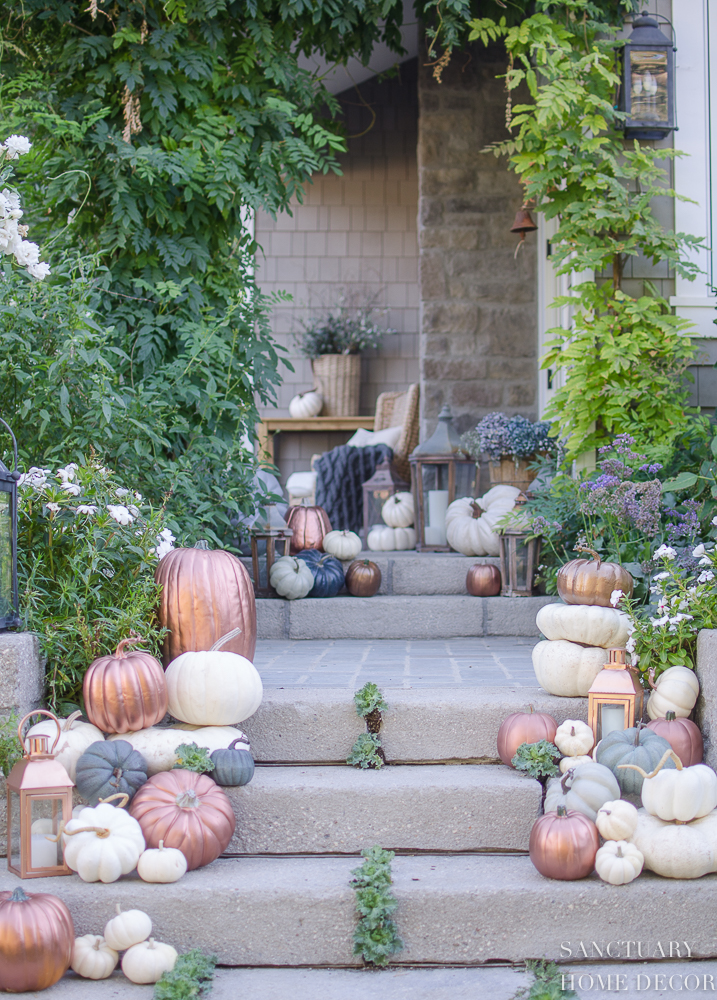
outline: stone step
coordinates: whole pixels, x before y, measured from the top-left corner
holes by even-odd
[[[428,639],[479,636],[540,636],[535,623],[537,611],[546,604],[557,602],[555,597],[503,598],[478,598],[467,595],[405,596],[377,595],[371,598],[340,596],[330,599],[306,598],[294,601],[279,599],[257,599],[257,633],[259,639]]]
[[[667,880],[646,872],[627,886],[613,887],[593,876],[579,881],[551,881],[539,875],[526,855],[441,855],[397,856],[393,863],[393,889],[399,904],[394,916],[405,947],[395,958],[400,965],[467,965],[491,962],[519,962],[532,957],[575,962],[581,940],[588,949],[603,948],[610,942],[640,941],[649,946],[651,959],[657,942],[687,942],[693,959],[717,958],[714,916],[717,900],[717,875],[694,880]],[[140,908],[152,916],[154,937],[184,951],[196,947],[217,955],[221,964],[247,966],[357,966],[360,960],[352,954],[352,937],[356,922],[354,893],[349,884],[358,859],[334,857],[222,859],[169,885],[149,885],[130,875],[113,884],[85,884],[76,876],[33,880],[27,889],[59,895],[71,910],[78,935],[100,932],[119,904],[123,909]],[[17,887],[19,879],[4,871],[0,873],[0,890]]]
[[[471,761],[486,763],[497,762],[497,733],[504,719],[513,712],[533,710],[550,714],[560,723],[567,719],[587,720],[587,699],[560,698],[546,694],[539,688],[482,687],[432,688],[392,689],[383,691],[389,708],[382,715],[381,742],[388,760],[394,762]],[[345,761],[358,735],[365,730],[365,723],[357,716],[351,690],[331,688],[282,688],[266,687],[260,709],[240,726],[249,736],[256,761],[270,763],[336,763]]]
[[[358,854],[367,845],[378,843],[388,849],[442,852],[500,850],[527,851],[532,824],[541,811],[541,784],[501,765],[426,765],[364,769],[343,766],[257,767],[253,780],[246,786],[227,788],[238,823],[226,854]]]

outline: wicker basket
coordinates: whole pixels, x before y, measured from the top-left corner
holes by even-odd
[[[523,459],[515,459],[506,457],[497,462],[489,461],[490,480],[491,486],[500,485],[509,485],[525,492],[536,475],[528,471],[529,466],[535,461],[534,457]]]
[[[361,371],[361,355],[327,354],[313,360],[312,364],[316,388],[320,391],[324,401],[322,416],[356,416],[359,412],[359,402]]]

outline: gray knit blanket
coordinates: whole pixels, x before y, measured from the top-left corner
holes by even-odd
[[[343,445],[324,453],[314,464],[317,474],[316,503],[326,511],[333,529],[360,532],[363,527],[363,505],[362,484],[373,476],[378,463],[392,460],[393,452],[388,446],[382,444],[363,447]]]

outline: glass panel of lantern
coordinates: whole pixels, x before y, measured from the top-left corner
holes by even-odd
[[[415,456],[410,457],[415,514],[415,527],[417,535],[417,549],[427,551],[449,551],[446,535],[446,514],[448,506],[457,498],[475,496],[476,476],[476,463],[461,456]]]
[[[367,481],[362,484],[363,500],[363,541],[365,546],[368,533],[373,526],[383,524],[381,512],[385,503],[393,494],[410,490],[410,486],[393,471],[390,462],[386,461],[378,464],[373,476]]]
[[[662,32],[655,17],[643,15],[633,20],[633,30],[625,44],[622,96],[622,109],[626,114],[624,125],[626,137],[651,140],[665,137],[676,128],[674,106],[674,45]]]
[[[588,695],[588,720],[593,732],[596,744],[612,731],[622,731],[635,725],[635,721],[642,719],[644,691],[634,672],[629,666],[625,649],[614,648],[609,650],[609,660],[590,687]]]
[[[533,582],[539,559],[541,541],[540,537],[533,537],[527,520],[520,514],[528,499],[525,493],[521,493],[516,497],[513,526],[506,529],[499,535],[502,585],[501,595],[514,597],[531,596],[533,592]]]
[[[262,597],[275,596],[269,582],[271,568],[276,558],[290,554],[290,545],[293,532],[281,515],[276,504],[267,504],[259,513],[251,531],[251,547],[253,578],[255,594]]]
[[[17,575],[17,482],[21,476],[17,469],[17,447],[14,435],[4,420],[0,419],[0,423],[6,427],[12,437],[14,456],[14,471],[10,471],[0,459],[0,629],[19,627]]]

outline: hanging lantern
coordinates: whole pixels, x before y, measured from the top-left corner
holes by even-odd
[[[14,765],[7,779],[7,868],[22,878],[42,877],[73,874],[64,861],[60,834],[63,825],[72,819],[72,782],[63,765],[53,757],[53,751],[61,735],[60,721],[51,713],[44,710],[37,710],[26,715],[18,725],[18,737],[24,751],[23,758]],[[48,716],[57,724],[58,733],[51,748],[47,736],[30,736],[26,750],[22,732],[23,724],[36,714]]]
[[[642,718],[644,693],[639,681],[628,663],[626,649],[612,647],[609,651],[609,660],[590,687],[588,695],[588,721],[593,731],[596,744],[612,731],[622,731],[635,725],[635,721]]]
[[[17,627],[21,624],[18,610],[17,555],[17,483],[20,478],[18,467],[16,438],[8,424],[0,418],[0,423],[6,428],[12,439],[13,444],[14,470],[10,471],[0,459],[0,630]]]
[[[384,505],[389,498],[399,492],[405,492],[410,490],[410,486],[393,472],[390,461],[385,461],[378,464],[372,477],[362,484],[363,500],[363,542],[365,546],[368,534],[372,526],[383,524],[381,513]]]
[[[516,498],[511,527],[503,530],[499,536],[502,581],[501,596],[518,597],[533,596],[533,582],[539,559],[541,540],[540,536],[533,537],[527,521],[520,515],[528,500],[528,496],[521,492]]]
[[[254,588],[256,597],[268,597],[276,595],[269,582],[271,569],[277,556],[289,556],[293,531],[286,523],[275,504],[267,504],[262,515],[258,516],[251,530],[251,550]],[[266,573],[262,575],[262,567]]]
[[[452,424],[452,415],[449,405],[444,405],[439,414],[435,432],[426,442],[419,444],[409,457],[415,513],[416,547],[419,551],[450,551],[446,536],[446,514],[448,506],[458,497],[475,496],[476,462],[466,457],[461,445],[459,436]]]
[[[664,138],[676,128],[675,115],[674,80],[675,76],[674,59],[675,46],[659,29],[657,18],[644,12],[632,22],[633,29],[625,44],[624,52],[621,109],[626,115],[624,126],[626,138],[652,140]]]

